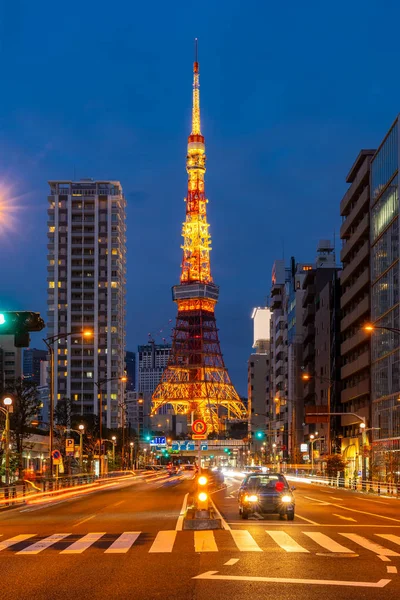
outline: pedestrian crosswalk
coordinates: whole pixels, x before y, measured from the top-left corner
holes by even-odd
[[[109,534],[105,532],[91,532],[86,534],[56,533],[46,536],[37,535],[33,533],[16,535],[8,538],[0,533],[0,562],[4,556],[12,554],[20,556],[33,556],[53,552],[63,555],[80,555],[94,550],[104,554],[126,554],[130,552],[145,552],[151,554],[167,554],[183,552],[206,553],[229,552],[274,552],[290,554],[318,555],[322,553],[334,556],[339,554],[351,557],[372,553],[386,560],[390,557],[400,557],[400,535],[380,533],[368,531],[366,535],[336,531],[328,535],[314,530],[294,531],[275,530],[251,531],[243,529],[212,531],[181,531],[171,530],[159,531],[154,534],[138,531],[129,531],[118,534]]]

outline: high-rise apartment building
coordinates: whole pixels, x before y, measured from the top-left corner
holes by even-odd
[[[377,328],[371,335],[371,363],[372,426],[373,450],[375,464],[382,474],[399,470],[399,461],[395,470],[393,461],[399,456],[400,444],[400,336],[398,332],[385,329],[390,328],[398,330],[400,325],[399,312],[399,184],[399,118],[397,118],[379,147],[371,162],[371,206],[370,210],[371,228],[370,236],[371,248],[371,319]],[[386,454],[390,464],[385,464]],[[364,360],[367,361],[366,352]]]
[[[370,406],[370,334],[365,333],[361,327],[371,320],[370,301],[370,172],[371,160],[376,151],[367,149],[360,151],[346,178],[349,187],[341,202],[340,211],[343,220],[340,232],[342,247],[340,255],[343,265],[343,269],[340,274],[341,290],[341,355],[342,359],[341,374],[342,389],[341,394],[341,411],[355,413],[365,418],[368,428],[371,423]],[[360,454],[359,419],[350,414],[341,418],[343,429],[342,450],[349,460]]]
[[[23,354],[23,374],[24,378],[38,385],[42,385],[41,380],[41,363],[47,361],[47,351],[39,349],[31,348],[25,348]]]
[[[125,208],[126,204],[121,185],[118,181],[84,179],[79,181],[62,180],[49,182],[50,189],[48,215],[48,336],[66,334],[54,346],[54,384],[55,402],[64,398],[72,399],[75,412],[85,415],[99,412],[97,383],[108,380],[102,387],[103,412],[104,422],[108,427],[116,427],[118,423],[118,403],[123,399],[124,385],[117,379],[125,373],[125,283],[126,267]],[[92,330],[94,335],[88,338],[81,336],[84,329]]]

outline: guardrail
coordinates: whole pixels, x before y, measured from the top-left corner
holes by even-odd
[[[305,483],[324,485],[333,487],[374,494],[400,498],[400,482],[385,482],[373,480],[362,480],[358,478],[332,477],[307,476],[305,477],[297,476],[286,472],[285,476],[288,481],[297,481]]]

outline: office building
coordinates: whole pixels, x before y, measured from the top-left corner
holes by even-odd
[[[339,328],[340,291],[338,277],[339,269],[336,265],[334,248],[329,240],[322,240],[318,243],[316,260],[314,266],[306,272],[303,282],[303,325],[305,329],[303,343],[303,398],[305,415],[304,442],[308,441],[311,435],[317,435],[320,440],[315,448],[322,455],[330,454],[337,435],[331,440],[331,429],[335,432],[339,426],[335,419],[325,415],[307,417],[307,413],[322,413],[335,412],[334,408],[340,399],[339,390],[340,381],[339,360],[340,347]]]
[[[138,391],[140,392],[152,394],[156,388],[161,378],[161,376],[168,363],[171,348],[171,344],[160,344],[151,343],[138,346]]]
[[[41,363],[47,361],[47,351],[33,348],[25,348],[23,354],[23,373],[24,379],[31,381],[37,385],[41,385]]]
[[[125,356],[125,374],[127,378],[125,389],[128,391],[134,391],[136,388],[136,353],[131,351],[126,351]]]
[[[248,436],[251,441],[251,449],[256,455],[256,461],[265,459],[266,445],[267,417],[266,413],[267,409],[267,399],[269,395],[270,348],[270,327],[271,313],[270,309],[266,307],[262,308],[254,308],[252,315],[254,336],[253,348],[257,351],[250,355],[248,362]]]
[[[59,180],[49,182],[50,189],[48,215],[48,336],[67,334],[54,347],[54,402],[69,397],[75,405],[74,412],[83,415],[98,414],[99,407],[97,383],[108,380],[102,387],[103,416],[106,427],[116,427],[118,423],[118,402],[123,400],[124,384],[118,380],[125,372],[125,285],[126,267],[125,208],[126,204],[121,185],[118,181],[84,179],[79,181]],[[93,337],[85,337],[81,334],[85,330],[93,331]]]
[[[342,241],[341,258],[343,269],[340,274],[341,290],[341,355],[342,359],[341,374],[342,387],[340,412],[356,413],[342,416],[343,437],[341,447],[347,459],[353,461],[360,452],[359,419],[355,415],[365,417],[368,428],[371,424],[370,369],[370,335],[362,330],[363,326],[371,321],[370,298],[370,177],[371,160],[376,150],[361,150],[345,179],[349,186],[341,202],[340,209],[342,220],[340,235]],[[352,469],[359,471],[358,465]]]
[[[0,386],[3,390],[10,386],[12,386],[14,381],[22,376],[22,349],[15,347],[14,335],[0,335]]]
[[[399,164],[399,119],[397,117],[371,161],[371,205],[370,209],[371,229],[370,237],[371,247],[371,320],[377,328],[371,335],[371,362],[372,428],[369,439],[373,441],[373,453],[376,472],[382,475],[399,470],[400,438],[400,360],[399,309],[399,182],[398,178]],[[368,351],[364,352],[358,360],[368,364]],[[384,328],[393,328],[398,331],[391,331]]]

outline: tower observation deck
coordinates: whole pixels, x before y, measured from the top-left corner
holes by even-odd
[[[221,353],[214,311],[219,295],[219,287],[214,284],[211,274],[210,260],[211,242],[206,210],[207,204],[204,181],[206,159],[204,137],[201,132],[199,69],[196,40],[195,60],[193,67],[193,85],[192,130],[189,136],[186,163],[188,178],[188,187],[186,199],[186,217],[182,230],[183,243],[181,247],[183,251],[180,284],[172,288],[173,299],[177,305],[178,311],[169,362],[152,397],[152,413],[154,414],[165,404],[171,404],[177,414],[187,414],[189,419],[202,419],[208,424],[208,431],[218,433],[222,428],[222,422],[226,419],[247,419],[246,409],[232,384]]]

